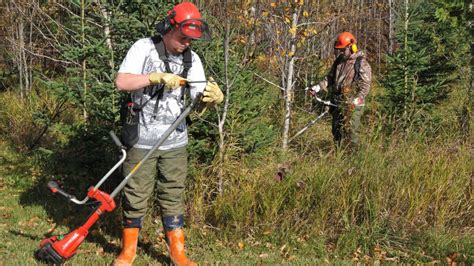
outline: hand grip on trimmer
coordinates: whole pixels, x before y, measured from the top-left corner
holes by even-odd
[[[208,82],[207,80],[193,81],[185,80],[181,80],[179,84],[180,86],[184,86],[188,84],[202,83],[206,83]]]
[[[67,193],[61,189],[60,189],[58,184],[54,181],[49,181],[47,184],[48,188],[54,193],[58,193],[65,197],[69,199],[71,199],[75,198],[75,197]]]
[[[115,143],[119,148],[124,148],[124,146],[114,132],[114,131],[111,130],[109,133],[109,134]]]

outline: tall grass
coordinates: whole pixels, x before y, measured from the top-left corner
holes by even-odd
[[[274,180],[278,162],[271,156],[258,161],[250,157],[240,161],[229,161],[224,168],[227,183],[223,192],[215,194],[209,176],[198,176],[193,201],[204,217],[195,218],[223,229],[223,234],[241,237],[251,234],[258,238],[269,239],[283,243],[297,243],[301,237],[308,237],[321,244],[319,252],[326,253],[328,244],[339,255],[351,257],[357,249],[373,255],[375,247],[382,248],[398,259],[430,261],[445,256],[452,252],[458,252],[473,257],[474,241],[473,179],[474,169],[472,147],[455,141],[441,138],[429,140],[417,137],[405,140],[402,135],[371,139],[357,152],[350,154],[344,151],[338,152],[315,151],[311,155],[303,157],[296,152],[290,154],[291,170],[281,183]],[[208,196],[213,193],[214,197],[206,202]]]

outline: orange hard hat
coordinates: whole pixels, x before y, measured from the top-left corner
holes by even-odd
[[[356,40],[354,36],[349,32],[343,32],[339,34],[335,43],[335,44],[334,48],[338,49],[340,48],[344,48],[352,44],[356,44]]]
[[[168,16],[170,19],[170,24],[179,27],[180,31],[186,36],[193,39],[206,39],[210,38],[208,26],[206,22],[201,19],[201,15],[197,7],[193,3],[189,2],[185,2],[175,5],[173,9],[168,12]]]

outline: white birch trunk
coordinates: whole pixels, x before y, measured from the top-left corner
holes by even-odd
[[[219,178],[218,185],[218,189],[219,193],[223,192],[223,168],[225,157],[225,130],[224,126],[226,121],[226,117],[229,109],[230,94],[229,73],[228,74],[230,39],[230,18],[227,18],[225,26],[224,47],[224,57],[225,85],[224,83],[226,95],[224,103],[222,115],[218,117],[218,122],[219,140],[218,144],[219,150],[218,155],[220,167],[219,166],[218,177]],[[225,3],[227,8],[227,0]]]
[[[102,15],[103,16],[105,20],[104,33],[108,50],[109,50],[110,56],[108,63],[108,64],[110,68],[110,74],[114,73],[115,68],[114,61],[114,57],[113,46],[111,37],[110,32],[110,16],[107,11],[105,7],[101,4],[100,8]],[[117,110],[115,105],[116,99],[115,100],[116,93],[112,93],[112,113],[116,113]],[[100,1],[97,2],[100,4]]]
[[[25,76],[24,74],[25,72],[23,60],[23,55],[24,55],[23,51],[24,47],[24,28],[23,19],[19,17],[19,20],[17,28],[17,34],[18,48],[16,48],[17,52],[17,63],[19,72],[20,94],[22,99],[26,99],[25,88],[24,80]]]
[[[290,34],[290,50],[287,75],[285,91],[285,112],[283,133],[282,142],[282,147],[283,151],[288,151],[289,132],[291,121],[291,115],[294,92],[293,85],[293,77],[295,61],[296,45],[296,31],[298,20],[298,8],[295,8],[292,18],[292,22]]]

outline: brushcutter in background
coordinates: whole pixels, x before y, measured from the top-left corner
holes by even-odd
[[[327,114],[329,113],[329,107],[337,107],[339,106],[329,101],[325,101],[320,98],[316,96],[316,93],[320,91],[320,89],[319,85],[314,85],[316,86],[307,87],[306,86],[305,91],[313,96],[315,100],[321,103],[326,106],[325,107],[324,112],[322,113],[317,117],[313,120],[308,123],[291,138],[290,137],[289,143],[302,134],[311,127],[323,117]]]
[[[292,142],[296,138],[302,134],[327,114],[329,113],[329,107],[337,107],[339,106],[329,101],[325,101],[315,95],[319,92],[320,88],[318,89],[319,85],[315,86],[305,88],[305,91],[313,96],[315,100],[321,103],[326,106],[323,113],[322,113],[313,120],[308,123],[293,136],[289,139],[288,143]],[[290,169],[290,162],[285,162],[278,164],[278,168],[275,176],[275,180],[282,181]]]

